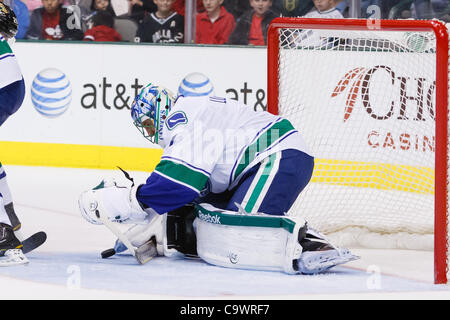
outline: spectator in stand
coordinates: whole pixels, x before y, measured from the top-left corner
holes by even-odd
[[[431,0],[431,2],[432,10],[435,12],[434,17],[444,21],[448,23],[449,21],[450,23],[450,0]]]
[[[271,21],[278,16],[276,13],[271,10],[272,0],[249,0],[249,3],[252,8],[244,13],[239,20],[234,30],[229,39],[229,44],[242,45],[266,45],[268,27]]]
[[[150,13],[155,12],[157,8],[153,0],[128,0],[129,2],[130,9],[129,10],[129,18],[130,18],[138,23],[142,23],[142,22]]]
[[[91,17],[92,21],[93,27],[85,32],[83,41],[113,42],[118,42],[122,41],[122,37],[114,28],[114,18],[109,12],[105,11],[98,11]]]
[[[36,9],[42,6],[42,1],[40,0],[26,0],[26,2],[25,2],[29,12],[31,13],[32,12]]]
[[[273,7],[273,11],[278,12],[284,17],[299,17],[303,16],[307,13],[314,8],[314,4],[312,0],[291,1],[279,0],[274,0]]]
[[[30,22],[30,15],[27,7],[25,3],[20,0],[14,0],[14,4],[13,9],[17,17],[18,23],[18,31],[15,37],[17,39],[23,39],[27,36],[26,35]]]
[[[391,0],[382,0],[382,2],[386,8],[387,13],[387,18],[392,19],[430,19],[437,18],[446,21],[450,20],[449,12],[450,12],[450,0],[407,0],[403,1]]]
[[[91,12],[90,8],[93,1],[94,0],[63,0],[63,5],[67,6],[69,8],[68,10],[78,15],[78,19],[80,19],[82,30],[84,33],[88,28],[88,24],[89,20],[91,17]]]
[[[242,15],[245,12],[252,9],[248,1],[238,0],[224,0],[224,6],[228,12],[232,13],[235,18],[237,24]],[[272,0],[271,10],[276,13],[277,16],[281,16],[284,9],[288,8],[292,10],[299,6],[304,6],[304,2],[305,3],[311,2],[311,7],[308,8],[308,10],[313,7],[312,0],[293,1],[279,0]]]
[[[223,6],[224,6],[226,10],[232,14],[237,22],[239,22],[239,20],[244,13],[252,9],[249,3],[249,1],[241,0],[224,0]]]
[[[450,6],[450,0],[430,0],[432,8],[435,12],[440,13],[445,10]]]
[[[136,35],[136,41],[139,42],[168,43],[184,43],[184,17],[178,14],[173,8],[174,0],[153,0],[157,7],[156,12],[152,13],[144,19],[144,20],[139,26]]]
[[[313,0],[314,6],[314,8],[302,17],[313,18],[343,18],[343,16],[339,10],[337,10],[336,6],[339,2],[336,0]]]
[[[336,38],[325,38],[321,37],[318,33],[309,29],[304,30],[296,30],[286,37],[281,40],[293,47],[331,47],[335,45]],[[314,5],[313,9],[302,17],[309,18],[325,18],[330,19],[339,18],[343,18],[342,14],[336,8],[337,0],[313,0]]]
[[[92,13],[101,12],[107,12],[114,17],[116,16],[116,15],[111,4],[110,0],[93,0],[90,7]]]
[[[450,1],[446,0],[414,0],[413,5],[414,13],[412,18],[421,19],[431,19],[436,18],[441,19],[448,22],[449,18],[450,5]]]
[[[361,3],[361,12],[359,17],[357,18],[367,18],[371,17],[378,12],[368,9],[372,6],[377,6],[379,9],[378,13],[379,17],[375,17],[375,16],[372,18],[383,18],[386,16],[384,12],[383,7],[382,0],[362,0]],[[348,0],[343,0],[336,4],[336,8],[340,11],[343,16],[347,16],[349,7]]]
[[[185,0],[176,0],[173,7],[175,11],[179,14],[183,16],[185,15]],[[204,12],[205,10],[204,6],[203,5],[202,0],[197,0],[196,3],[196,9],[197,13]]]
[[[230,35],[234,29],[236,24],[235,20],[232,14],[230,13],[222,6],[223,0],[203,0],[203,4],[205,8],[205,12],[197,14],[196,21],[196,44],[226,44]]]
[[[42,0],[43,7],[34,10],[31,15],[29,28],[26,36],[28,39],[51,40],[82,40],[84,35],[82,31],[70,18],[73,13],[69,12],[66,7],[60,4],[59,0]]]

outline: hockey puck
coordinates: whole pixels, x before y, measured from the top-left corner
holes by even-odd
[[[102,258],[104,259],[112,256],[116,254],[116,251],[112,248],[110,249],[104,250],[101,254]]]

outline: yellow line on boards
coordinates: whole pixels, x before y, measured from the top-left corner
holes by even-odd
[[[125,170],[152,172],[159,162],[162,154],[162,149],[89,145],[46,143],[22,142],[0,141],[0,162],[4,164],[17,165],[101,169],[116,169],[118,165]],[[332,185],[336,185],[384,190],[392,190],[415,193],[433,195],[435,175],[434,168],[356,161],[321,159],[315,159],[315,166],[311,182]]]
[[[115,169],[118,165],[125,170],[140,171],[153,171],[160,160],[162,153],[162,149],[107,146],[67,144],[47,143],[22,142],[0,141],[0,161],[4,164],[16,165],[37,166],[63,167],[80,168],[105,169]]]

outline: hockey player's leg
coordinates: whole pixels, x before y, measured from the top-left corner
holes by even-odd
[[[9,266],[16,265],[25,264],[29,262],[25,255],[23,254],[22,250],[22,246],[21,242],[17,239],[11,226],[4,223],[0,223],[0,266]]]
[[[298,273],[307,274],[313,274],[325,271],[335,266],[357,259],[349,250],[336,248],[328,242],[324,236],[309,227],[303,220],[292,217],[269,215],[261,213],[253,214],[246,214],[217,209],[209,204],[198,204],[197,209],[197,218],[194,223],[197,240],[198,255],[207,262],[216,265],[231,268],[240,268],[244,269],[282,271],[292,274]]]
[[[25,96],[25,84],[23,78],[22,80],[14,82],[10,84],[3,88],[0,88],[0,126],[5,122],[7,118],[13,114],[18,111],[22,104]]]
[[[9,219],[3,207],[3,199],[4,198],[0,197],[0,260],[0,266],[6,266],[29,263],[27,259],[21,250],[23,246],[20,240],[15,236],[14,231],[9,222]]]
[[[21,106],[23,102],[25,94],[25,84],[23,78],[22,80],[14,82],[5,87],[0,89],[0,125],[2,125],[6,119],[17,111]],[[3,197],[4,207],[15,232],[21,228],[21,224],[15,212],[11,193],[7,182],[6,173],[1,163],[0,164],[0,193]]]
[[[15,237],[14,232],[11,226],[5,223],[0,223],[0,256],[4,256],[6,251],[12,249],[20,249],[22,246],[21,242]]]
[[[259,164],[249,170],[234,189],[234,194],[225,209],[232,211],[236,211],[243,210],[248,213],[253,213],[260,212],[275,215],[283,215],[287,213],[299,195],[309,182],[311,178],[314,166],[314,158],[300,151],[290,149],[275,153],[266,158]]]
[[[286,215],[298,196],[310,181],[314,166],[314,158],[298,150],[285,150],[271,155],[265,159],[261,163],[250,169],[237,186],[227,208],[231,211],[237,211],[243,214],[265,214],[277,216],[282,216]],[[299,231],[298,242],[302,249],[301,257],[293,260],[296,271],[303,273],[316,273],[324,271],[332,267],[352,260],[356,258],[346,249],[340,249],[331,245],[322,234],[310,228],[305,224]]]
[[[15,212],[12,198],[10,190],[7,181],[7,176],[5,171],[0,161],[0,194],[2,195],[3,199],[4,207],[9,218],[11,224],[15,232],[21,228],[21,223]]]

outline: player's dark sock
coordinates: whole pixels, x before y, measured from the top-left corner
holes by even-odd
[[[13,202],[10,203],[5,205],[4,207],[7,214],[9,218],[14,231],[16,231],[20,229],[21,227],[21,223],[15,212],[13,204]]]

